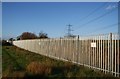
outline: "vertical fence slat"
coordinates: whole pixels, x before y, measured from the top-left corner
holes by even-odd
[[[115,38],[115,78],[116,76],[116,34],[114,38]]]
[[[96,57],[97,53],[96,50],[97,46],[93,49],[95,49],[95,53],[94,51],[95,57],[95,66],[96,68],[96,64],[97,60]],[[94,36],[95,44],[96,42],[96,36]]]
[[[101,49],[100,48],[101,52],[100,50],[101,58],[101,71],[102,69],[102,64],[103,66],[102,61],[102,36],[101,34],[100,38],[101,36],[100,41],[101,39],[100,45],[101,45],[100,47]]]
[[[94,68],[95,60],[94,51],[94,47],[92,47],[92,51],[93,57],[93,66]],[[92,36],[92,41],[94,44],[94,36]]]
[[[109,60],[110,56],[110,39],[108,34],[108,71],[110,71],[110,58]]]
[[[120,72],[119,70],[120,70],[120,69],[119,69],[120,65],[119,61],[120,63],[119,59],[120,60],[119,56],[120,58],[120,52],[119,54],[120,47],[119,45],[120,41],[119,43],[120,39],[119,34],[117,37],[118,42],[117,45],[118,43],[117,49],[118,53],[117,57],[119,58],[117,58],[118,62],[117,61],[118,65],[118,69],[117,67],[118,72],[116,73],[119,73],[118,76],[116,77],[120,77],[120,74],[119,76]]]
[[[97,36],[97,66],[99,69],[99,36]]]
[[[100,34],[99,36],[99,68],[101,68],[101,59],[100,48]]]
[[[61,60],[62,58],[62,39],[60,37],[60,50],[59,48],[60,53],[59,54]]]
[[[103,63],[102,67],[103,73],[104,71],[104,35],[102,35],[102,65]]]
[[[113,72],[114,66],[114,35],[112,35],[112,75],[114,71]]]
[[[88,50],[89,54],[89,69],[90,67],[90,53],[91,49],[90,51],[91,46],[90,43],[90,36],[88,41],[89,41],[88,45],[89,43],[88,47],[89,45],[89,52]]]
[[[79,59],[79,36],[78,34],[77,43],[77,64],[79,61],[78,62]]]

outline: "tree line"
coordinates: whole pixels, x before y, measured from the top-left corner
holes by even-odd
[[[16,40],[21,40],[34,39],[45,39],[49,38],[47,33],[45,33],[41,31],[38,36],[34,33],[28,32],[24,32],[20,35],[16,37]],[[15,41],[15,38],[10,38],[7,40],[1,39],[0,37],[0,45],[5,46],[12,45],[13,41]]]
[[[35,33],[28,32],[24,32],[19,36],[18,35],[17,40],[21,40],[32,39],[43,39],[48,38],[48,37],[47,33],[41,32],[40,32],[38,37]]]

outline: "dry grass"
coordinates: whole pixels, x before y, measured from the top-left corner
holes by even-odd
[[[51,70],[52,70],[50,66],[48,66],[44,65],[39,62],[32,62],[27,66],[26,70],[30,73],[37,75],[46,75],[51,74]]]
[[[14,73],[13,71],[12,77],[14,77],[16,78],[14,79],[21,78],[25,77],[26,73],[23,71],[15,71]]]
[[[70,69],[72,68],[73,64],[69,63],[71,62],[66,62],[65,64],[65,68]]]

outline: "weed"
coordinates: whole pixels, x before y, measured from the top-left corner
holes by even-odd
[[[32,62],[27,66],[26,70],[31,73],[36,75],[40,74],[38,75],[46,75],[51,74],[51,67],[44,65],[39,62]]]

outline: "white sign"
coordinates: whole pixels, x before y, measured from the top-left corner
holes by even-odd
[[[95,43],[91,43],[91,47],[96,47],[96,43],[94,42]]]

